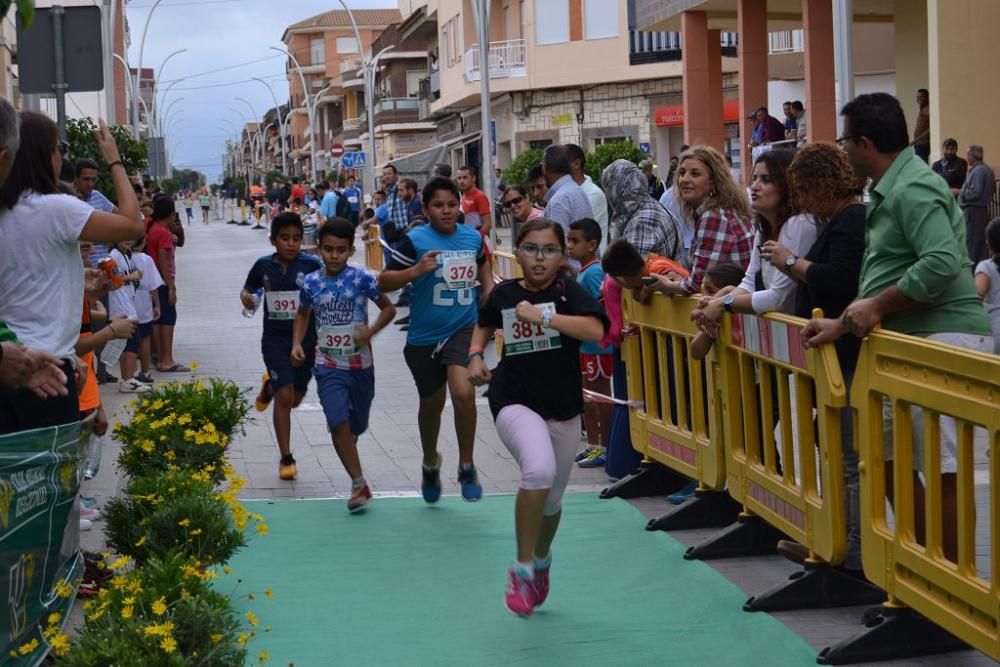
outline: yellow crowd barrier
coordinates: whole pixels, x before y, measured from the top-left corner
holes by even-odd
[[[383,262],[383,250],[381,244],[381,237],[379,225],[373,224],[368,227],[364,240],[365,258],[365,264],[366,268],[376,271],[381,271],[384,269]]]
[[[1000,655],[1000,463],[992,453],[1000,441],[1000,357],[945,345],[939,342],[878,330],[864,342],[851,393],[851,403],[856,409],[861,460],[862,557],[866,576],[888,592],[887,612],[907,606],[997,661]],[[942,475],[942,435],[950,437],[957,451],[955,509],[949,517],[942,508],[948,505]],[[983,482],[988,484],[984,515],[977,516],[975,444],[987,450]],[[886,505],[887,471],[893,484],[892,514]],[[914,479],[913,467],[922,468],[922,478]],[[947,535],[952,535],[952,555],[948,554]],[[887,448],[895,455],[887,461]]]
[[[496,283],[506,280],[523,277],[521,267],[516,258],[512,253],[496,250],[491,251],[492,272]],[[495,334],[495,345],[498,358],[502,355],[503,340],[501,330],[497,330]]]
[[[623,318],[636,332],[623,340],[622,355],[627,371],[628,397],[643,400],[643,408],[632,409],[630,423],[633,447],[648,460],[655,461],[698,481],[702,489],[723,490],[726,482],[725,453],[720,440],[711,438],[721,421],[721,415],[716,413],[722,404],[712,399],[716,386],[714,352],[705,360],[691,359],[688,353],[690,343],[698,331],[690,316],[698,302],[696,298],[670,298],[655,296],[643,305],[627,295],[623,301]]]

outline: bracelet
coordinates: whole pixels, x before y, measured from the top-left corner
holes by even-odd
[[[474,357],[478,357],[484,360],[484,352],[480,349],[481,350],[471,351],[468,356],[467,361],[471,361]]]
[[[472,345],[469,349],[471,354],[475,352],[483,352],[484,348],[482,346]]]
[[[118,338],[117,337],[117,333],[115,329],[113,327],[113,323],[109,323],[108,326],[112,333],[112,339]]]
[[[122,166],[124,169],[124,166],[121,160],[117,160],[108,164],[108,169],[109,171],[116,165]]]

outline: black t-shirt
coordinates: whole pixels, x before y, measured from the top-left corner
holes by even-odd
[[[524,405],[546,419],[567,420],[577,416],[583,411],[582,387],[579,356],[580,341],[551,330],[543,330],[541,326],[518,323],[514,317],[515,336],[505,335],[503,356],[493,374],[488,394],[491,410],[495,418],[503,407],[516,404]],[[515,279],[498,284],[479,311],[479,325],[504,330],[504,311],[510,309],[509,321],[517,305],[522,301],[538,304],[552,303],[557,314],[572,315],[590,315],[600,318],[606,332],[610,324],[602,307],[574,281],[559,277],[553,284],[541,292],[528,291]]]

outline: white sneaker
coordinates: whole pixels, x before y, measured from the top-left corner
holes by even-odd
[[[118,387],[120,393],[144,393],[151,390],[153,386],[142,383],[134,378],[120,381]]]
[[[92,521],[88,519],[82,518],[80,520],[80,531],[83,532],[91,530],[92,526]]]
[[[81,519],[86,519],[91,521],[95,521],[101,519],[101,513],[99,510],[85,507],[81,506],[80,511],[80,515]]]

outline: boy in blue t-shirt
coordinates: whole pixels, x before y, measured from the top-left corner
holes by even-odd
[[[290,411],[299,405],[306,393],[310,381],[313,358],[311,353],[300,368],[293,368],[289,357],[292,346],[293,321],[296,315],[299,298],[299,290],[306,275],[322,268],[322,264],[316,257],[301,252],[303,233],[303,224],[298,214],[287,212],[277,216],[271,221],[270,240],[276,251],[258,259],[251,268],[240,296],[244,307],[253,312],[260,305],[257,294],[263,290],[264,321],[261,348],[266,370],[260,392],[255,402],[256,408],[263,412],[274,398],[273,422],[280,452],[279,477],[284,480],[293,480],[297,475],[296,463],[290,449]]]
[[[412,282],[410,318],[404,357],[414,378],[420,398],[418,421],[423,451],[423,477],[421,489],[425,502],[436,503],[441,494],[440,468],[442,460],[437,448],[440,418],[446,399],[446,385],[454,407],[459,453],[458,477],[464,499],[471,501],[481,499],[482,491],[473,461],[473,450],[477,414],[474,389],[468,381],[466,370],[472,332],[478,317],[476,282],[480,283],[485,297],[493,288],[492,272],[486,258],[482,237],[476,230],[458,223],[460,196],[457,186],[450,179],[439,177],[428,182],[422,193],[424,209],[430,223],[413,229],[396,245],[386,268],[379,276],[379,286],[387,293]]]
[[[354,252],[355,229],[347,219],[333,217],[318,230],[318,251],[325,268],[305,276],[300,292],[298,310],[295,318],[291,358],[293,365],[305,364],[309,356],[303,346],[310,339],[315,346],[316,362],[314,370],[320,400],[337,454],[352,480],[352,494],[347,506],[351,513],[364,507],[372,496],[363,474],[357,448],[357,439],[367,428],[375,387],[371,339],[393,320],[395,310],[388,298],[379,290],[377,278],[368,270],[347,265]],[[381,311],[375,322],[369,327],[367,311],[368,301],[374,302]]]
[[[346,186],[342,193],[351,206],[352,212],[352,219],[349,221],[356,226],[359,221],[362,194],[360,189],[356,187],[356,180],[352,175],[347,178]]]
[[[600,225],[590,217],[570,223],[567,242],[568,256],[580,262],[582,267],[577,277],[578,282],[588,294],[603,304],[601,288],[605,278],[605,273],[596,255],[602,236]],[[585,468],[606,466],[606,450],[611,426],[612,408],[611,404],[586,402],[584,413],[584,420],[588,444],[577,456],[578,465]],[[584,342],[580,349],[580,361],[584,389],[611,396],[611,380],[613,367],[612,348],[601,348],[598,343]]]

